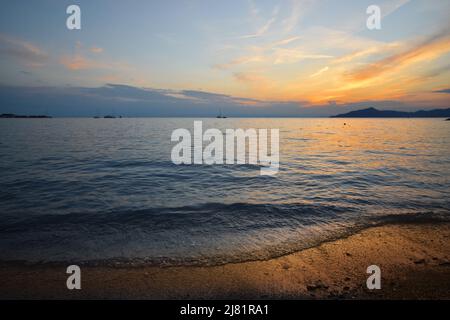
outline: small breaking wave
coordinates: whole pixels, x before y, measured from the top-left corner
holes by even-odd
[[[193,206],[152,208],[130,211],[114,211],[98,213],[73,213],[61,215],[52,214],[18,218],[17,215],[0,221],[0,261],[24,261],[34,263],[50,263],[75,262],[81,264],[102,264],[118,266],[127,265],[158,265],[162,266],[185,265],[214,265],[255,260],[264,260],[288,254],[348,235],[368,227],[390,223],[412,223],[449,221],[449,213],[445,209],[434,211],[410,212],[375,215],[370,212],[361,212],[349,206],[298,204],[207,203]]]

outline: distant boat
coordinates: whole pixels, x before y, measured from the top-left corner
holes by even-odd
[[[222,111],[220,108],[220,113],[216,118],[222,119],[227,118],[226,116],[222,115]]]

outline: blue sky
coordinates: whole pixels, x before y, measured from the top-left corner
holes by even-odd
[[[251,114],[258,107],[258,114],[270,108],[270,114],[285,113],[288,104],[289,115],[315,114],[322,115],[324,106],[332,112],[337,105],[345,108],[367,104],[384,108],[393,107],[407,109],[449,107],[449,96],[444,90],[450,87],[450,32],[448,16],[450,1],[435,0],[347,1],[296,0],[276,1],[210,1],[202,0],[182,1],[115,1],[111,0],[81,1],[3,1],[0,16],[0,85],[4,87],[0,92],[0,111],[27,110],[33,106],[45,106],[45,100],[39,101],[38,93],[61,105],[70,104],[47,96],[54,92],[70,92],[75,95],[91,87],[90,106],[98,104],[96,93],[107,91],[122,112],[135,109],[137,103],[143,103],[149,110],[155,102],[147,94],[144,100],[129,95],[117,97],[117,87],[107,84],[120,84],[136,88],[135,93],[142,91],[156,92],[171,103],[187,106],[194,110],[208,105],[216,109],[215,95],[204,95],[200,98],[186,95],[187,90],[221,94],[230,98],[226,105],[237,113]],[[67,30],[66,25],[66,7],[75,3],[81,7],[82,30]],[[371,3],[381,7],[382,30],[367,30],[366,25],[366,9]],[[63,115],[80,115],[72,106],[57,110]],[[19,94],[22,105],[12,99]],[[138,113],[155,115],[155,110]]]

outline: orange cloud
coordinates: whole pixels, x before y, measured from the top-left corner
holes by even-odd
[[[256,72],[234,72],[233,75],[234,79],[244,84],[248,88],[250,88],[252,92],[259,92],[259,96],[262,98],[266,98],[269,96],[264,92],[267,92],[270,96],[270,93],[274,87],[275,84],[274,81]],[[241,90],[245,88],[241,88]]]
[[[41,67],[47,62],[48,58],[47,53],[42,50],[35,45],[29,42],[11,37],[6,35],[0,34],[0,55],[9,57],[15,60],[20,62],[26,66],[34,68]]]
[[[60,59],[60,63],[70,70],[76,70],[91,69],[102,68],[102,64],[89,59],[81,55],[78,54],[74,56],[65,56]]]
[[[228,69],[234,66],[243,64],[252,63],[262,62],[265,61],[265,57],[256,55],[257,56],[246,56],[235,59],[228,63],[222,64],[217,64],[213,67],[220,70],[222,70]]]
[[[103,48],[97,47],[93,47],[89,50],[93,53],[101,53],[105,50]]]
[[[450,36],[446,33],[432,37],[426,41],[423,42],[404,52],[390,56],[379,61],[368,65],[348,74],[347,77],[349,81],[363,81],[378,77],[387,72],[397,70],[418,62],[429,60],[432,60],[449,51],[450,51]]]

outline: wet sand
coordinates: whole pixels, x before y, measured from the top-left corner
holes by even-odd
[[[17,298],[22,299],[225,299],[229,298],[240,299],[433,299],[450,299],[450,223],[441,223],[437,224],[396,224],[369,228],[349,237],[327,243],[275,259],[206,267],[82,267],[82,290],[67,290],[65,266],[36,265],[30,266],[7,263],[0,265],[0,298],[5,299]],[[367,290],[366,285],[366,267],[375,264],[381,268],[382,277],[380,290]]]

